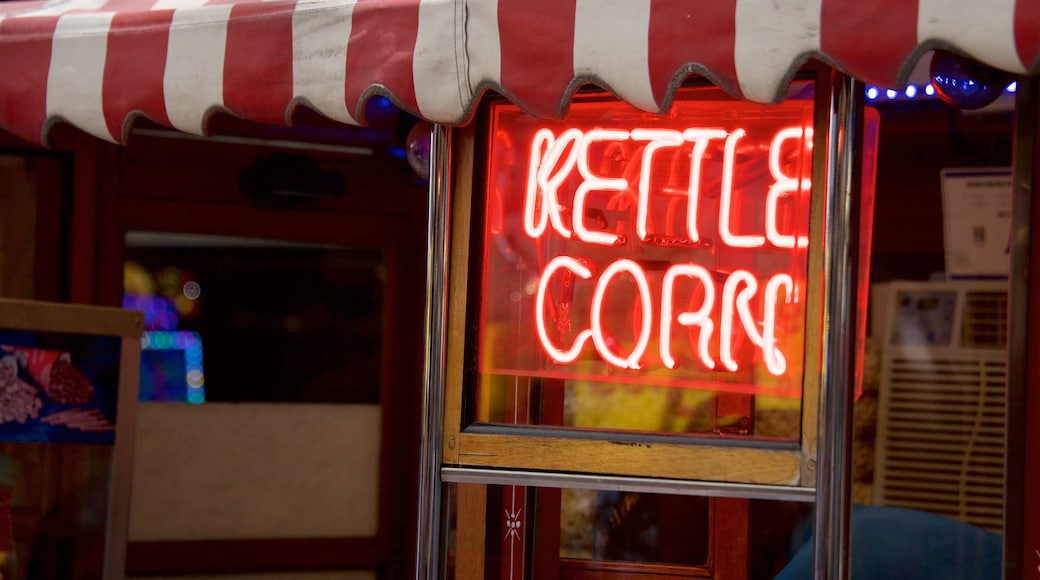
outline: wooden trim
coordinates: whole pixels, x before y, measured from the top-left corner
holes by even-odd
[[[260,238],[305,243],[349,244],[353,242],[386,246],[404,237],[399,234],[398,228],[409,225],[406,214],[371,213],[339,213],[272,207],[251,206],[156,200],[120,199],[118,206],[118,217],[124,231],[152,231]]]
[[[485,567],[486,535],[487,484],[457,484],[456,511],[457,517],[454,556],[454,573],[451,577],[463,579],[468,578],[480,578],[484,576]]]
[[[104,555],[104,579],[123,578],[123,566],[129,523],[130,490],[132,478],[137,395],[140,355],[140,338],[143,327],[143,313],[115,308],[20,300],[0,299],[0,328],[33,332],[49,332],[121,338],[116,400],[115,430],[109,478]],[[62,477],[59,484],[61,496],[69,496],[73,482]],[[69,472],[67,463],[62,462],[61,473]]]
[[[815,485],[815,470],[817,446],[820,385],[823,361],[823,337],[825,332],[823,315],[824,293],[824,280],[826,208],[826,187],[828,171],[828,162],[826,158],[830,119],[828,105],[834,75],[830,68],[821,66],[815,68],[814,109],[814,127],[812,193],[810,220],[810,244],[808,257],[807,286],[807,301],[805,329],[806,335],[803,366],[803,385],[801,407],[801,445],[803,461],[800,478],[802,487],[811,487]]]
[[[705,567],[695,566],[691,567],[655,564],[599,561],[571,559],[560,559],[560,578],[566,580],[605,580],[623,577],[627,580],[683,580],[691,578],[713,578],[712,570]]]
[[[119,388],[117,408],[116,430],[110,470],[110,492],[108,500],[108,517],[105,542],[105,562],[106,578],[123,578],[130,518],[131,489],[135,448],[135,436],[137,417],[138,386],[141,346],[140,339],[134,338],[122,338],[120,353]]]
[[[608,473],[620,475],[763,484],[797,485],[802,456],[800,451],[755,449],[747,447],[648,443],[538,436],[483,434],[462,432],[456,444],[457,464],[469,466],[502,467],[523,467],[529,469],[586,473]]]
[[[77,333],[84,334],[140,338],[143,328],[143,313],[108,307],[76,305],[12,299],[0,299],[0,326],[10,329],[53,332]]]
[[[827,106],[833,73],[827,66],[808,68],[815,75],[813,187],[810,208],[810,245],[807,255],[807,289],[801,413],[801,442],[798,451],[764,450],[739,441],[727,446],[668,444],[632,443],[562,437],[469,433],[462,426],[466,359],[467,308],[474,189],[475,149],[480,123],[472,123],[454,132],[456,160],[452,208],[447,345],[446,351],[445,402],[442,459],[446,464],[480,467],[500,467],[715,481],[789,485],[812,487],[815,481],[814,463],[817,436],[823,327],[822,311],[825,201],[827,168],[826,149],[829,118]]]
[[[456,176],[452,202],[452,218],[450,238],[451,252],[449,260],[448,287],[448,314],[446,339],[445,404],[442,447],[443,461],[447,463],[458,463],[461,445],[460,436],[462,418],[461,413],[464,377],[463,363],[465,355],[467,282],[471,224],[472,177],[474,166],[474,131],[471,124],[465,128],[454,132],[458,139],[453,144],[458,164],[455,169]]]
[[[71,138],[75,148],[75,159],[73,165],[73,194],[71,206],[71,244],[68,266],[70,285],[70,298],[73,303],[95,304],[99,303],[94,291],[94,284],[98,277],[97,234],[100,212],[98,206],[99,189],[98,184],[98,175],[100,160],[99,150],[102,145],[92,138],[76,135]]]
[[[717,580],[746,580],[749,570],[749,500],[718,497],[714,497],[711,506],[711,545],[710,550],[712,577]]]
[[[67,233],[64,222],[66,218],[64,192],[72,187],[72,183],[65,183],[66,176],[71,174],[72,161],[69,156],[61,154],[52,155],[36,155],[34,159],[37,180],[36,199],[36,242],[34,263],[33,298],[38,300],[59,301],[67,294],[68,289],[63,287],[62,270],[65,266],[68,249]],[[43,170],[42,166],[53,164],[53,169]]]
[[[156,574],[212,574],[314,570],[379,569],[387,564],[388,554],[383,543],[375,538],[290,538],[284,539],[228,540],[170,541],[135,541],[128,544],[126,570],[128,576],[142,576]]]
[[[1040,135],[1040,84],[1036,77],[1021,77],[1016,99],[1015,124],[1011,270],[1009,311],[1014,313],[1009,322],[1009,378],[1007,400],[1004,530],[1004,578],[1011,580],[1035,580],[1040,569],[1040,495],[1036,492],[1040,486],[1040,357],[1030,355],[1040,348],[1040,202],[1036,184],[1040,183],[1040,150],[1037,140]]]

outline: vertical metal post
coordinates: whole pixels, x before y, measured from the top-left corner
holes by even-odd
[[[1035,349],[1038,337],[1036,322],[1040,319],[1035,302],[1040,290],[1036,270],[1040,262],[1040,240],[1034,235],[1038,222],[1034,206],[1037,145],[1037,104],[1040,97],[1040,84],[1035,77],[1018,78],[1015,109],[1012,208],[1008,318],[1008,386],[1006,398],[1004,523],[1003,547],[1004,579],[1029,578],[1034,564],[1040,557],[1026,539],[1030,505],[1037,505],[1028,494],[1034,491],[1027,488],[1027,453],[1030,443],[1028,426],[1029,416],[1029,391],[1036,388],[1037,364],[1030,360],[1029,353]]]
[[[855,303],[858,218],[858,148],[862,87],[853,78],[841,78],[832,89],[829,103],[829,121],[824,270],[826,285],[824,309],[824,351],[819,411],[814,552],[814,578],[826,580],[845,580],[850,575],[851,465],[853,384],[852,379],[852,346],[855,324]]]
[[[444,125],[434,125],[431,138],[431,166],[429,190],[428,249],[425,330],[426,352],[424,367],[418,509],[418,521],[416,539],[416,580],[439,578],[440,556],[440,520],[441,492],[440,465],[444,396],[444,382],[449,244],[448,227],[450,219],[450,131]]]

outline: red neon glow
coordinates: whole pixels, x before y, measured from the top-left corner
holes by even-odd
[[[677,278],[681,276],[697,279],[704,294],[703,302],[696,311],[679,313],[674,319],[680,324],[687,327],[696,326],[700,329],[698,339],[698,355],[702,364],[709,369],[715,369],[715,362],[710,355],[709,346],[714,327],[714,323],[710,316],[715,301],[715,289],[711,274],[702,266],[695,264],[679,264],[670,268],[665,274],[662,291],[660,337],[660,355],[663,363],[666,367],[674,369],[677,365],[671,350],[671,323],[673,319],[674,289]]]
[[[575,361],[590,337],[597,353],[611,365],[624,369],[639,369],[648,346],[653,326],[654,298],[646,271],[631,259],[620,259],[610,264],[596,280],[589,315],[590,327],[580,331],[568,350],[561,350],[551,338],[545,323],[548,284],[558,269],[565,268],[583,280],[592,279],[592,272],[572,256],[559,256],[550,261],[539,284],[535,306],[539,339],[545,352],[557,362],[566,363]],[[785,303],[789,303],[794,283],[790,275],[781,273],[769,278],[762,297],[763,308],[762,317],[755,316],[749,304],[759,290],[758,280],[750,272],[739,270],[729,275],[723,286],[719,332],[720,360],[731,373],[740,369],[733,355],[733,346],[736,338],[735,323],[739,322],[744,333],[760,351],[768,372],[775,376],[782,376],[786,370],[786,357],[777,346],[777,297],[782,289]],[[688,263],[672,265],[664,274],[660,303],[660,354],[662,362],[667,368],[676,368],[677,364],[672,352],[671,333],[673,320],[683,327],[699,327],[697,351],[700,363],[708,370],[716,367],[709,348],[715,326],[710,316],[715,306],[715,282],[704,266]],[[608,336],[603,321],[610,316],[604,310],[605,297],[613,282],[622,273],[629,274],[635,283],[640,315],[638,319],[638,335],[627,355],[619,354],[609,342],[618,338]],[[674,314],[676,280],[680,277],[696,279],[705,295],[698,310]]]
[[[721,130],[701,129],[688,129],[683,133],[686,140],[694,142],[694,146],[691,156],[691,173],[688,191],[688,212],[687,223],[688,235],[693,242],[700,242],[697,220],[700,195],[701,172],[705,154],[712,139],[721,139],[726,137],[726,132]]]
[[[568,129],[556,137],[549,129],[539,129],[532,140],[524,201],[524,231],[532,238],[543,237],[550,222],[554,231],[564,238],[571,238],[573,232],[584,243],[612,246],[619,243],[620,235],[611,232],[589,229],[584,222],[591,192],[625,193],[632,185],[626,177],[607,177],[596,174],[589,165],[589,149],[597,143],[646,142],[640,157],[636,219],[636,232],[640,240],[647,240],[654,155],[662,149],[679,147],[686,142],[692,142],[686,224],[686,234],[692,242],[702,241],[698,223],[702,192],[703,167],[711,141],[725,139],[721,182],[718,233],[723,244],[735,248],[759,248],[768,243],[777,248],[807,248],[808,236],[781,232],[778,225],[778,207],[781,198],[811,188],[811,181],[798,175],[787,175],[780,163],[787,141],[796,141],[807,147],[811,140],[811,128],[787,127],[774,134],[769,149],[769,170],[774,182],[768,188],[764,218],[764,234],[735,232],[733,223],[742,221],[734,209],[734,187],[735,157],[739,143],[747,133],[745,129],[737,129],[728,133],[724,130],[691,128],[684,131],[638,128],[628,131],[596,129],[584,133],[577,129]],[[565,223],[564,207],[559,198],[559,189],[576,167],[582,180],[574,193],[570,227]]]
[[[738,129],[726,137],[722,183],[721,204],[719,220],[719,231],[722,241],[730,247],[749,248],[761,247],[765,242],[765,237],[760,235],[738,235],[731,231],[733,219],[731,214],[732,210],[734,160],[737,143],[745,136],[746,130]]]
[[[620,368],[640,369],[639,360],[645,352],[650,339],[652,313],[650,289],[646,274],[634,261],[623,259],[611,264],[601,275],[594,292],[591,311],[592,333],[593,341],[599,354],[610,363]],[[638,288],[639,302],[642,308],[641,327],[637,342],[627,358],[615,354],[607,343],[603,327],[603,303],[606,290],[611,280],[621,272],[627,272],[632,275]]]
[[[779,131],[773,138],[769,154],[769,163],[770,173],[774,180],[767,193],[766,210],[766,236],[773,245],[782,248],[795,248],[797,238],[793,235],[779,233],[777,226],[777,207],[780,196],[787,196],[800,190],[807,191],[811,188],[810,180],[806,179],[799,180],[798,176],[789,176],[784,173],[780,165],[781,152],[785,141],[792,139],[803,139],[807,148],[811,143],[811,130],[807,130],[800,127],[792,127]],[[808,247],[808,236],[798,236],[797,243],[798,247]]]
[[[563,268],[567,269],[583,279],[591,278],[591,271],[575,259],[567,256],[561,256],[554,259],[547,265],[539,282],[537,292],[535,320],[539,339],[545,352],[556,361],[562,363],[568,363],[574,361],[579,355],[586,342],[594,335],[592,330],[583,330],[572,343],[571,347],[565,351],[558,348],[549,336],[549,332],[545,325],[545,307],[548,284],[556,270]]]
[[[810,101],[787,102],[768,107],[729,101],[676,101],[668,116],[618,109],[615,103],[591,101],[573,104],[567,120],[536,120],[509,104],[494,107],[488,130],[493,152],[511,145],[513,153],[488,157],[487,194],[500,196],[484,203],[483,285],[480,295],[480,373],[691,387],[798,396],[805,356],[809,215],[813,107]]]
[[[755,326],[748,303],[757,290],[757,281],[751,273],[744,271],[736,271],[729,276],[723,287],[720,333],[722,338],[720,342],[720,358],[724,366],[731,372],[737,371],[739,367],[733,356],[732,350],[733,340],[734,310],[736,310],[741,322],[751,341],[755,344],[761,346],[762,339]],[[742,282],[745,287],[738,295],[737,289]]]
[[[578,171],[584,180],[574,194],[573,223],[574,230],[580,240],[590,244],[613,245],[619,240],[619,235],[588,230],[585,225],[585,202],[588,195],[591,191],[612,192],[625,192],[629,186],[628,181],[623,178],[606,178],[594,174],[590,168],[588,151],[591,144],[602,141],[619,141],[628,140],[630,133],[623,131],[599,130],[592,130],[581,137],[576,147]]]
[[[781,273],[772,277],[767,284],[764,297],[763,332],[763,338],[761,346],[765,363],[769,372],[775,376],[781,376],[786,370],[786,360],[783,354],[776,345],[777,303],[777,295],[780,288],[784,289],[785,302],[790,303],[794,282],[790,275]]]
[[[525,196],[524,227],[530,237],[539,237],[545,232],[547,220],[551,222],[556,232],[566,238],[571,237],[571,232],[564,224],[557,192],[560,186],[574,166],[577,153],[576,142],[584,136],[581,131],[574,129],[566,131],[557,138],[547,128],[537,131],[532,142],[532,160],[539,159],[540,163],[532,163],[528,172],[527,191]],[[536,222],[534,214],[536,204],[541,208]],[[563,164],[553,173],[553,168],[557,166],[562,156]]]
[[[682,144],[684,140],[682,132],[672,130],[660,130],[636,129],[631,132],[631,138],[635,141],[648,141],[641,158],[640,173],[641,177],[650,175],[652,170],[652,161],[654,153],[658,150],[665,147],[676,147]],[[650,178],[642,178],[639,182],[639,191],[637,217],[637,232],[640,240],[646,240],[648,235],[647,224],[649,212]],[[691,201],[690,207],[695,207],[695,204]]]

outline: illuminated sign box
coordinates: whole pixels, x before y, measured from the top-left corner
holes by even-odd
[[[536,120],[505,101],[492,104],[488,124],[484,194],[473,210],[483,224],[476,355],[481,376],[516,376],[703,389],[728,392],[796,397],[801,394],[805,349],[811,189],[813,129],[813,97],[766,106],[726,99],[717,89],[681,89],[667,116],[644,113],[605,97],[576,97],[565,120]]]

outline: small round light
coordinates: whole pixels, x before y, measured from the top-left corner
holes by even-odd
[[[891,99],[889,100],[894,99],[898,96],[898,92],[892,89],[886,89],[885,94],[886,98]]]
[[[907,98],[912,99],[916,97],[918,93],[918,89],[916,85],[911,84],[906,87],[904,93]]]
[[[194,300],[198,299],[201,294],[201,288],[197,281],[189,281],[184,284],[182,288],[182,292],[185,297],[190,300]]]
[[[1017,89],[1017,81],[1012,81],[1006,88],[1006,92],[1013,94],[1016,93]]]
[[[873,100],[877,99],[879,95],[879,91],[877,87],[871,86],[866,89],[866,96],[869,100]]]
[[[406,153],[408,162],[417,175],[424,179],[428,179],[430,174],[430,167],[432,131],[432,126],[428,122],[419,120],[412,128],[406,137]]]
[[[949,51],[937,50],[933,52],[929,68],[929,75],[939,98],[946,103],[963,110],[979,109],[994,102],[1003,92],[1011,80],[1010,74]]]

